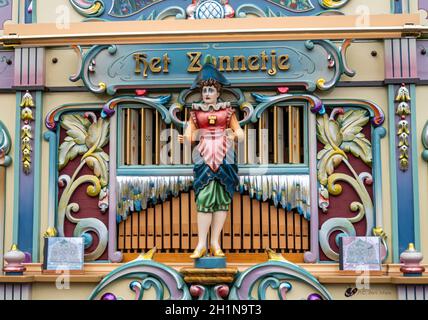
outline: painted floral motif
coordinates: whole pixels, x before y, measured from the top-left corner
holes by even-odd
[[[269,0],[269,1],[279,5],[287,9],[297,12],[302,12],[310,10],[314,8],[314,7],[310,0]]]
[[[89,18],[96,18],[106,20],[117,20],[121,19],[130,20],[161,20],[170,18],[181,19],[196,19],[231,18],[237,17],[242,18],[247,16],[272,17],[278,17],[294,15],[316,15],[339,9],[347,4],[351,0],[283,0],[247,1],[241,0],[237,1],[223,0],[196,0],[174,1],[176,2],[161,0],[69,0],[74,9],[83,16]]]
[[[109,13],[113,16],[118,16],[116,17],[124,16],[128,16],[136,13],[143,10],[144,9],[153,4],[159,2],[163,1],[161,0],[114,0],[112,6],[112,7]]]
[[[340,231],[339,235],[336,239],[336,244],[341,235],[355,236],[356,232],[354,224],[366,218],[367,228],[366,235],[370,235],[373,228],[374,210],[372,200],[365,185],[372,184],[372,178],[371,174],[367,172],[357,173],[349,161],[348,154],[351,154],[370,166],[372,165],[372,148],[371,143],[362,132],[364,126],[368,123],[370,119],[367,111],[351,109],[345,112],[344,108],[336,108],[332,110],[330,117],[326,114],[317,117],[317,135],[318,139],[325,147],[317,154],[318,164],[318,179],[323,191],[321,195],[323,199],[328,199],[329,195],[338,196],[342,193],[342,187],[336,182],[341,181],[348,183],[356,192],[361,200],[361,202],[355,201],[350,204],[350,210],[358,214],[351,218],[332,218],[328,220],[321,226],[320,235],[320,245],[322,250],[329,259],[337,261],[339,257],[338,253],[331,248],[329,241],[331,234],[336,231]],[[342,173],[335,173],[335,169],[343,162],[353,175],[349,175]],[[328,208],[329,202],[324,201],[322,209],[324,213],[328,213]]]
[[[99,219],[93,218],[76,218],[71,214],[79,211],[79,205],[75,203],[68,204],[72,195],[81,184],[87,183],[92,184],[87,187],[87,195],[94,197],[99,196],[99,207],[102,212],[105,212],[108,206],[108,177],[109,155],[102,150],[107,144],[109,140],[109,120],[98,118],[94,113],[88,112],[83,115],[79,114],[68,114],[63,116],[61,120],[61,126],[66,132],[66,136],[61,144],[59,148],[59,170],[65,168],[70,161],[74,160],[77,156],[81,156],[79,165],[71,177],[67,175],[61,175],[59,178],[60,187],[64,187],[58,206],[58,232],[59,236],[64,236],[64,221],[66,217],[70,222],[77,224],[73,236],[83,236],[85,239],[85,247],[89,247],[92,243],[92,237],[88,232],[95,232],[99,239],[98,245],[94,251],[86,254],[84,259],[88,261],[95,260],[103,254],[107,245],[107,228]],[[93,175],[88,175],[78,176],[84,166],[88,166],[93,171]]]
[[[79,13],[84,16],[91,17],[97,17],[103,14],[105,6],[103,0],[69,0],[71,4],[75,9]]]
[[[235,13],[233,7],[229,4],[229,0],[192,0],[192,3],[186,8],[186,12],[189,19],[213,19],[230,18],[234,17]]]

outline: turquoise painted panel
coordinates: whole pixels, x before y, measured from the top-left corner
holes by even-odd
[[[82,79],[89,90],[96,93],[107,93],[113,95],[120,89],[145,89],[151,87],[189,87],[192,83],[202,66],[207,55],[213,56],[217,67],[228,79],[235,86],[246,84],[257,85],[300,86],[309,91],[322,90],[327,90],[333,87],[344,72],[348,74],[343,52],[331,42],[318,40],[312,41],[282,41],[214,43],[165,44],[94,46],[84,55],[80,76],[74,80]]]

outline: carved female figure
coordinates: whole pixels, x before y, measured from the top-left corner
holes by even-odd
[[[200,87],[202,98],[202,103],[194,103],[190,112],[191,118],[187,123],[184,135],[179,137],[179,141],[189,143],[199,141],[193,153],[194,169],[194,180],[193,187],[195,192],[198,215],[198,243],[193,253],[190,257],[194,259],[204,256],[207,252],[207,236],[211,226],[210,250],[212,255],[223,258],[224,254],[220,247],[219,239],[229,208],[235,190],[238,183],[238,168],[235,160],[234,143],[243,139],[244,135],[230,102],[219,102],[222,87],[231,83],[209,62],[203,66],[191,89]]]

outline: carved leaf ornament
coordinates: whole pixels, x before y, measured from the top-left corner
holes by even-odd
[[[343,109],[339,108],[329,116],[326,114],[317,117],[317,136],[319,141],[324,144],[324,149],[319,152],[317,157],[319,161],[318,166],[318,178],[321,184],[326,185],[328,177],[333,174],[334,170],[344,159],[348,159],[347,153],[352,153],[355,157],[360,158],[370,167],[372,163],[372,155],[371,142],[365,138],[364,134],[361,132],[363,128],[370,120],[365,110],[350,110],[344,113]],[[334,119],[336,113],[342,113],[336,119]]]
[[[372,148],[371,143],[362,132],[364,126],[368,123],[370,119],[367,111],[350,109],[345,112],[343,108],[334,108],[330,115],[325,114],[317,116],[317,139],[325,146],[317,155],[318,163],[318,179],[321,185],[320,199],[328,199],[320,202],[323,213],[327,214],[329,203],[329,194],[339,196],[343,191],[339,181],[347,183],[353,188],[361,200],[352,202],[349,209],[357,214],[350,218],[332,218],[323,223],[320,230],[320,245],[322,250],[328,258],[335,261],[339,260],[339,254],[330,246],[329,239],[333,232],[340,231],[335,240],[337,245],[340,237],[345,235],[350,236],[356,236],[354,224],[365,218],[367,225],[366,235],[370,234],[373,228],[374,211],[373,202],[365,186],[373,182],[372,175],[368,172],[357,173],[349,161],[348,153],[360,159],[370,167],[372,163]],[[341,163],[345,163],[352,175],[333,172]]]
[[[81,156],[79,165],[74,172],[71,177],[65,174],[59,177],[59,183],[64,189],[58,204],[58,232],[59,236],[64,236],[64,223],[66,218],[72,223],[77,224],[72,235],[76,237],[82,236],[85,241],[85,248],[89,248],[93,242],[93,237],[89,232],[95,233],[99,239],[98,244],[93,251],[85,254],[85,260],[90,261],[95,260],[103,254],[107,246],[108,238],[108,230],[102,221],[96,218],[77,218],[72,214],[78,212],[80,208],[78,203],[69,203],[73,194],[79,186],[85,183],[90,183],[86,190],[87,195],[93,197],[99,196],[99,201],[98,205],[101,211],[105,212],[108,207],[109,156],[103,149],[109,141],[109,119],[98,118],[93,112],[88,112],[84,114],[67,114],[61,117],[61,126],[66,132],[66,136],[61,144],[59,148],[59,157],[58,164],[59,170],[64,169],[69,163],[77,157]],[[79,175],[80,171],[86,165],[93,171],[93,175]]]
[[[79,155],[83,155],[82,160],[93,170],[95,175],[100,179],[101,186],[104,187],[108,184],[108,166],[109,156],[101,149],[106,146],[108,142],[109,132],[109,121],[102,118],[97,119],[92,123],[84,116],[77,114],[71,114],[63,117],[61,127],[66,130],[67,136],[59,148],[59,170],[62,170],[69,162],[73,160]]]

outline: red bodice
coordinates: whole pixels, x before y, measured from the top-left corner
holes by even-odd
[[[234,109],[230,107],[225,107],[218,110],[211,108],[207,111],[203,111],[202,109],[196,110],[194,109],[190,112],[192,120],[198,129],[198,133],[199,143],[197,147],[205,163],[210,167],[212,171],[216,172],[222,163],[227,151],[234,144],[227,139],[226,131],[229,127],[231,117],[234,112]]]

